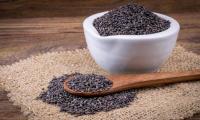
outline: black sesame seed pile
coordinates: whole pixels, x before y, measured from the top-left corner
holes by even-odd
[[[167,20],[161,18],[155,14],[148,10],[142,6],[135,4],[130,4],[122,6],[110,11],[102,16],[94,20],[93,24],[94,26],[101,36],[120,35],[140,35],[156,33],[163,31],[169,28],[170,26],[170,22]]]
[[[82,92],[99,92],[103,91],[108,90],[112,87],[112,81],[109,80],[105,77],[101,75],[91,74],[82,74],[78,73],[76,74],[67,82],[67,86],[71,89],[75,91]]]
[[[63,83],[65,79],[66,79],[71,75],[63,75],[63,76],[56,78],[52,79],[49,83],[49,85],[47,91],[42,92],[38,98],[45,102],[49,104],[53,104],[59,106],[61,112],[67,112],[75,116],[85,115],[89,114],[93,114],[97,112],[104,111],[108,111],[119,108],[126,107],[136,98],[136,90],[132,90],[124,91],[117,93],[99,97],[89,97],[91,98],[86,97],[82,97],[73,95],[64,91]]]

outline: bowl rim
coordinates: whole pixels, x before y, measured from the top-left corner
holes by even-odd
[[[170,27],[167,29],[161,32],[151,34],[139,35],[117,35],[105,36],[101,36],[93,25],[93,20],[103,15],[109,11],[104,11],[106,12],[102,12],[94,14],[86,18],[83,23],[84,32],[88,32],[94,37],[103,40],[122,40],[120,39],[127,40],[146,40],[163,38],[169,36],[170,36],[174,34],[178,34],[179,30],[180,30],[180,26],[178,22],[173,18],[166,15],[154,12],[153,13],[166,20],[169,20],[170,22]]]

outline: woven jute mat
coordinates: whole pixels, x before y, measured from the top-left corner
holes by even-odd
[[[76,117],[64,112],[59,112],[59,107],[45,103],[40,100],[36,100],[36,98],[43,90],[41,89],[47,89],[48,83],[54,76],[59,76],[65,74],[69,74],[74,72],[89,73],[94,73],[106,75],[109,74],[97,66],[90,56],[87,49],[80,49],[73,51],[55,52],[43,54],[37,56],[33,56],[29,58],[13,64],[6,66],[0,66],[0,82],[1,86],[7,91],[9,91],[10,100],[14,102],[14,104],[20,106],[24,115],[27,115],[30,120],[34,119],[35,120],[77,120],[75,119],[86,120],[119,120],[117,119],[126,120],[160,120],[177,119],[181,119],[192,116],[195,113],[200,112],[200,81],[184,83],[175,84],[162,87],[142,89],[137,95],[137,99],[128,106],[120,109],[116,109],[108,112],[100,112],[93,115],[87,115]],[[174,51],[172,55],[168,60],[157,72],[178,71],[187,71],[196,69],[200,69],[200,56],[190,52],[187,52],[183,47],[177,46]]]

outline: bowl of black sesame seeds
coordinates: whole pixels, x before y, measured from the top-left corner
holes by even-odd
[[[175,46],[178,35],[180,29],[180,25],[176,20],[169,16],[158,13],[152,12],[142,6],[135,4],[128,4],[117,8],[110,11],[103,12],[92,15],[86,18],[83,23],[84,33],[86,40],[87,46],[89,50],[91,55],[97,64],[106,70],[112,73],[140,72],[145,72],[154,71],[160,67],[168,58],[172,52]]]

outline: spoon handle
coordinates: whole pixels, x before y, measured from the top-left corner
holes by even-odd
[[[113,92],[130,89],[131,88],[148,87],[156,86],[165,84],[181,82],[195,80],[200,80],[200,70],[195,70],[197,71],[183,72],[177,72],[159,73],[150,73],[138,75],[116,75],[107,77],[113,81],[112,93]]]

